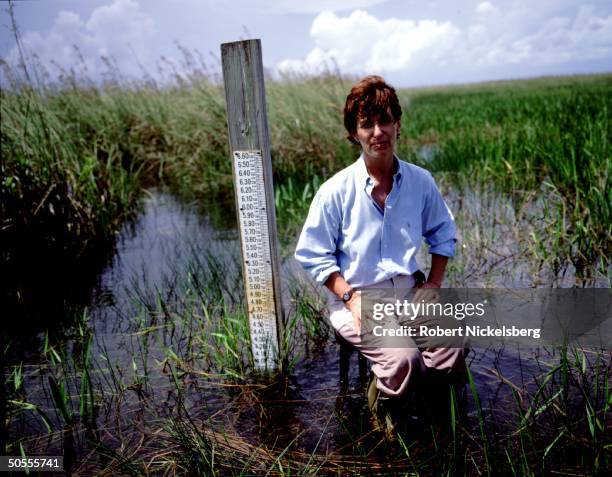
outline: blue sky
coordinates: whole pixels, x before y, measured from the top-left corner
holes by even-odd
[[[219,45],[224,42],[250,38],[261,38],[265,67],[274,74],[290,71],[313,73],[335,64],[342,72],[358,75],[379,73],[396,86],[420,86],[539,76],[612,71],[612,1],[538,0],[467,0],[463,1],[393,0],[145,0],[32,0],[15,3],[15,12],[24,45],[30,54],[35,54],[51,76],[56,76],[62,68],[83,71],[93,79],[102,78],[108,69],[101,57],[112,57],[121,72],[126,77],[142,78],[145,73],[157,78],[183,71],[184,58],[178,45],[192,52],[212,70],[218,70]],[[0,56],[10,64],[18,59],[5,2],[1,2],[0,19]]]

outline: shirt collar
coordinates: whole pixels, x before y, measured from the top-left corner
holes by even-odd
[[[368,173],[364,158],[362,153],[358,160],[357,169],[357,177],[358,181],[366,187],[369,185],[372,185],[372,180]],[[397,156],[394,154],[393,158],[394,162],[394,183],[400,186],[402,179],[402,175],[400,162]]]

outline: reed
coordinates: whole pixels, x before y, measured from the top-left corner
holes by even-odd
[[[135,208],[141,187],[164,184],[183,197],[215,202],[232,199],[232,185],[222,88],[193,65],[190,73],[171,84],[160,85],[151,80],[130,83],[120,79],[97,86],[91,79],[74,77],[58,83],[39,86],[15,79],[2,90],[2,204],[6,230],[15,244],[35,227],[41,228],[35,236],[50,242],[70,239],[74,245],[112,238],[118,226]],[[516,200],[518,208],[526,192],[555,194],[559,200],[551,212],[566,224],[556,237],[554,253],[557,261],[571,262],[585,279],[594,265],[607,269],[610,250],[611,192],[609,137],[611,133],[612,80],[609,75],[544,79],[433,89],[399,90],[405,112],[398,149],[400,157],[426,167],[455,185],[465,181],[487,183]],[[268,80],[267,94],[277,208],[282,237],[293,237],[305,217],[309,201],[322,181],[354,160],[360,152],[345,140],[341,117],[344,96],[350,85],[349,79],[330,74],[317,78],[285,78],[281,81]],[[6,64],[4,77],[17,78]]]
[[[9,380],[15,390],[8,426],[11,438],[7,452],[35,454],[70,445],[80,451],[72,459],[72,470],[83,474],[117,472],[132,475],[203,473],[207,475],[303,475],[337,473],[360,476],[365,472],[402,472],[415,475],[468,475],[481,474],[544,475],[556,472],[604,476],[610,460],[609,416],[612,397],[609,387],[612,358],[608,349],[599,352],[567,347],[540,350],[537,355],[517,358],[541,371],[528,374],[524,383],[510,381],[501,375],[496,386],[506,398],[483,395],[483,383],[492,382],[493,370],[473,364],[488,352],[474,351],[469,380],[467,409],[461,402],[459,388],[449,387],[448,412],[432,412],[433,422],[421,415],[418,427],[399,428],[398,442],[389,442],[365,423],[357,430],[340,409],[333,410],[321,427],[321,433],[308,451],[298,445],[302,434],[308,432],[312,423],[306,421],[283,441],[272,440],[276,427],[274,415],[285,407],[301,407],[287,391],[287,378],[280,375],[256,379],[249,375],[248,337],[233,344],[232,340],[241,333],[232,328],[220,328],[209,316],[193,314],[193,310],[202,305],[194,292],[194,307],[182,302],[182,312],[170,312],[164,324],[127,331],[134,325],[128,320],[118,348],[128,350],[133,366],[125,367],[103,342],[93,347],[86,317],[75,323],[74,332],[65,340],[48,340],[45,363],[35,366],[14,365]],[[41,420],[41,439],[13,434],[22,413],[32,413]],[[296,352],[307,349],[305,337],[329,340],[322,331],[309,333],[298,317],[291,344]],[[235,424],[245,413],[253,416],[250,426],[261,426],[259,437]],[[326,450],[327,445],[338,437],[351,443],[339,453]],[[143,309],[150,314],[179,308],[161,296],[158,309]],[[366,409],[365,398],[358,389],[350,407]],[[48,396],[35,392],[41,378]],[[298,360],[312,359],[302,353]]]
[[[88,311],[76,314],[61,331],[43,333],[37,364],[6,363],[14,350],[2,334],[2,403],[7,454],[49,454],[65,450],[74,469],[82,474],[173,475],[292,475],[402,472],[418,475],[469,475],[480,474],[545,475],[553,473],[604,475],[610,466],[610,373],[612,362],[609,350],[593,351],[561,347],[527,359],[541,369],[519,384],[499,376],[497,386],[511,396],[500,413],[482,393],[483,383],[491,381],[492,369],[470,371],[468,413],[462,413],[458,395],[450,390],[448,423],[427,423],[423,435],[404,433],[392,444],[360,421],[358,430],[338,410],[329,415],[312,448],[304,450],[300,438],[314,422],[302,427],[295,417],[306,403],[291,376],[300,364],[313,365],[312,349],[332,347],[329,329],[323,323],[321,297],[300,280],[291,281],[283,342],[282,373],[263,377],[254,373],[237,249],[217,253],[210,244],[193,243],[186,263],[177,261],[161,280],[134,280],[120,299],[112,334],[96,330]],[[456,215],[463,237],[458,259],[449,266],[450,284],[488,286],[500,270],[505,284],[549,285],[541,275],[551,269],[555,278],[571,264],[582,286],[593,273],[609,281],[611,181],[610,158],[612,76],[602,75],[398,91],[405,110],[398,153],[403,158],[432,170]],[[190,52],[182,50],[188,73],[161,84],[151,78],[129,82],[113,69],[103,84],[70,72],[52,84],[26,54],[20,71],[5,64],[0,100],[1,203],[3,241],[2,258],[14,271],[36,261],[36,253],[79,257],[113,245],[118,228],[135,213],[144,187],[165,186],[184,199],[197,200],[212,214],[229,215],[217,206],[233,196],[222,88]],[[324,179],[354,160],[359,152],[345,140],[340,113],[352,79],[329,73],[317,78],[290,77],[266,83],[278,219],[285,254],[289,254],[314,194]],[[266,434],[276,412],[294,408],[284,426],[293,433],[283,441],[270,440]],[[349,396],[353,409],[366,409],[360,389]],[[325,446],[338,436],[349,442],[331,453]],[[247,415],[248,430],[235,424]]]

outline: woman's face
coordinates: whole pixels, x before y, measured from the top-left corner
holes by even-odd
[[[400,121],[395,121],[389,107],[386,114],[379,116],[358,118],[355,138],[359,141],[365,155],[370,159],[388,158],[392,157],[394,152],[398,133],[400,126]]]

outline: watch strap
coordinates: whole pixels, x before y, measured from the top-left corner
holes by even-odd
[[[353,288],[351,288],[345,292],[342,297],[342,301],[345,303],[347,303],[352,297],[355,291]]]

